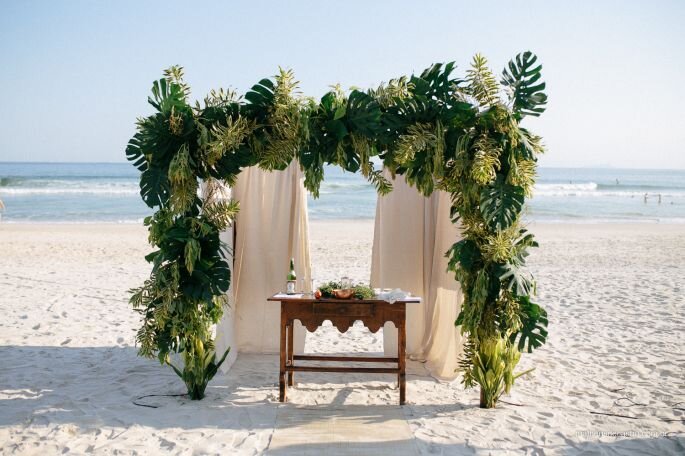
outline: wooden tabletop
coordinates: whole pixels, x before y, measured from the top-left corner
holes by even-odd
[[[388,301],[380,299],[352,299],[354,298],[347,299],[325,298],[316,299],[315,297],[301,294],[296,294],[288,295],[284,293],[278,293],[267,299],[267,301],[282,302],[296,302],[305,304],[306,303],[318,302],[337,303],[343,304],[348,303],[363,304],[384,303],[388,303]],[[395,303],[420,303],[422,298],[414,296],[410,296],[405,298],[396,300]]]

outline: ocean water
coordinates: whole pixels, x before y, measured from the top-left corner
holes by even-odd
[[[127,163],[0,163],[0,197],[5,207],[0,214],[2,222],[94,222],[139,223],[152,211],[140,200],[137,169]],[[534,193],[526,209],[526,219],[548,222],[594,223],[599,222],[640,222],[685,223],[685,170],[590,169],[541,168]],[[319,200],[309,199],[309,219],[372,219],[375,214],[376,195],[374,189],[359,176],[332,167],[327,169]]]

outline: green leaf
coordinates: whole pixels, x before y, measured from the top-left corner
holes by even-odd
[[[166,172],[160,168],[151,166],[146,169],[141,175],[140,188],[140,193],[142,198],[147,205],[152,208],[165,206],[168,202],[170,193],[168,177]]]
[[[451,79],[450,76],[456,66],[454,62],[450,62],[446,64],[437,63],[424,70],[419,77],[412,76],[411,81],[414,87],[413,93],[425,99],[434,99],[447,100],[451,98],[455,87],[460,81]]]
[[[180,378],[185,381],[185,378],[182,372],[174,365],[170,362],[166,362]]]
[[[522,326],[520,330],[510,336],[510,341],[513,345],[518,338],[518,348],[521,352],[525,349],[529,353],[543,345],[546,341],[548,334],[547,328],[548,322],[547,314],[546,310],[537,304],[531,302],[529,296],[518,296],[517,298],[519,303],[521,315],[520,315]]]
[[[335,111],[334,118],[335,121],[344,117],[346,113],[346,108],[344,105],[340,105]]]
[[[153,82],[152,93],[154,97],[148,97],[148,102],[160,112],[167,115],[171,112],[173,108],[180,111],[187,107],[185,89],[178,84],[168,81],[164,78]]]
[[[525,296],[533,293],[535,285],[532,275],[525,270],[526,257],[529,255],[528,248],[539,246],[533,235],[529,233],[525,229],[521,229],[514,241],[513,252],[507,263],[501,264],[496,264],[494,272],[505,285],[507,289],[519,296]]]
[[[501,264],[497,264],[494,271],[497,275],[500,281],[504,282],[507,289],[518,295],[528,295],[532,293],[534,289],[534,284],[532,276],[524,269],[522,265],[515,263],[505,263]]]
[[[136,168],[141,172],[145,172],[148,166],[147,161],[142,151],[143,137],[142,133],[138,131],[129,142],[126,148],[126,152],[127,160],[131,161]]]
[[[349,125],[352,130],[362,135],[371,137],[381,129],[381,111],[378,103],[372,96],[360,91],[355,90],[351,92],[347,102],[346,113],[346,118]]]
[[[331,120],[325,123],[326,130],[338,141],[340,141],[349,133],[343,121],[341,120]]]
[[[525,193],[522,187],[511,185],[505,183],[500,179],[493,184],[484,188],[481,192],[480,197],[480,211],[484,219],[491,229],[498,231],[502,231],[506,229],[514,223],[522,209],[525,199]]]
[[[257,107],[267,107],[273,105],[274,95],[274,83],[269,79],[265,78],[258,83],[252,86],[250,90],[245,95],[245,99]]]
[[[447,255],[450,259],[450,264],[458,262],[463,269],[467,271],[473,271],[479,263],[480,265],[482,261],[482,256],[477,244],[474,240],[462,239],[453,245],[448,252]]]
[[[154,261],[157,256],[161,254],[161,250],[157,250],[157,251],[152,252],[145,256],[145,260],[149,263]]]
[[[456,320],[455,321],[455,326],[460,326],[463,324],[465,317],[464,311],[462,310],[461,310]]]
[[[545,111],[547,102],[547,95],[543,92],[545,88],[545,83],[535,84],[540,80],[542,65],[535,66],[538,57],[529,51],[516,55],[515,60],[511,60],[503,72],[501,83],[509,89],[512,108],[519,118],[527,116],[538,116]]]

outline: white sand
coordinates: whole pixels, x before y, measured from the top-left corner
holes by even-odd
[[[150,271],[142,256],[149,251],[142,227],[109,225],[0,225],[0,454],[110,453],[259,454],[268,449],[279,414],[295,412],[295,406],[327,405],[339,413],[342,405],[396,406],[397,391],[390,377],[348,374],[300,374],[298,387],[289,391],[290,405],[277,403],[277,357],[243,354],[229,374],[215,378],[204,401],[195,402],[182,397],[152,397],[140,401],[160,408],[133,406],[132,399],[145,394],[184,393],[183,384],[169,369],[136,356],[134,332],[139,320],[127,304],[127,289],[140,284]],[[535,373],[519,380],[510,398],[496,410],[479,410],[476,390],[465,391],[459,382],[444,385],[426,376],[421,364],[409,363],[407,405],[402,409],[421,454],[685,454],[685,423],[657,419],[685,420],[685,322],[685,226],[638,225],[532,225],[543,246],[531,256],[530,264],[539,282],[539,301],[550,310],[550,339],[543,349],[522,358],[521,369],[536,365]],[[322,281],[347,275],[360,280],[368,280],[372,232],[372,222],[313,222],[311,228],[314,275]],[[307,338],[308,352],[381,351],[382,333],[372,334],[357,325],[343,336],[330,326]],[[296,454],[314,449],[304,440],[284,452]],[[593,415],[590,411],[634,416],[638,419]],[[383,454],[384,446],[378,442],[375,454]]]

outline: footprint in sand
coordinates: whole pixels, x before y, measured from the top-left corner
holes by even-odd
[[[70,343],[72,339],[71,338],[67,338],[67,339],[63,341],[63,342],[59,345],[64,346]]]
[[[66,313],[68,312],[64,311],[61,313],[62,317],[65,317],[66,318],[68,314]]]
[[[123,337],[119,337],[117,340],[117,344],[118,343],[120,344],[124,342],[124,338]]]
[[[36,330],[40,329],[41,325],[39,322],[38,324],[37,324],[31,328],[34,330]]]

